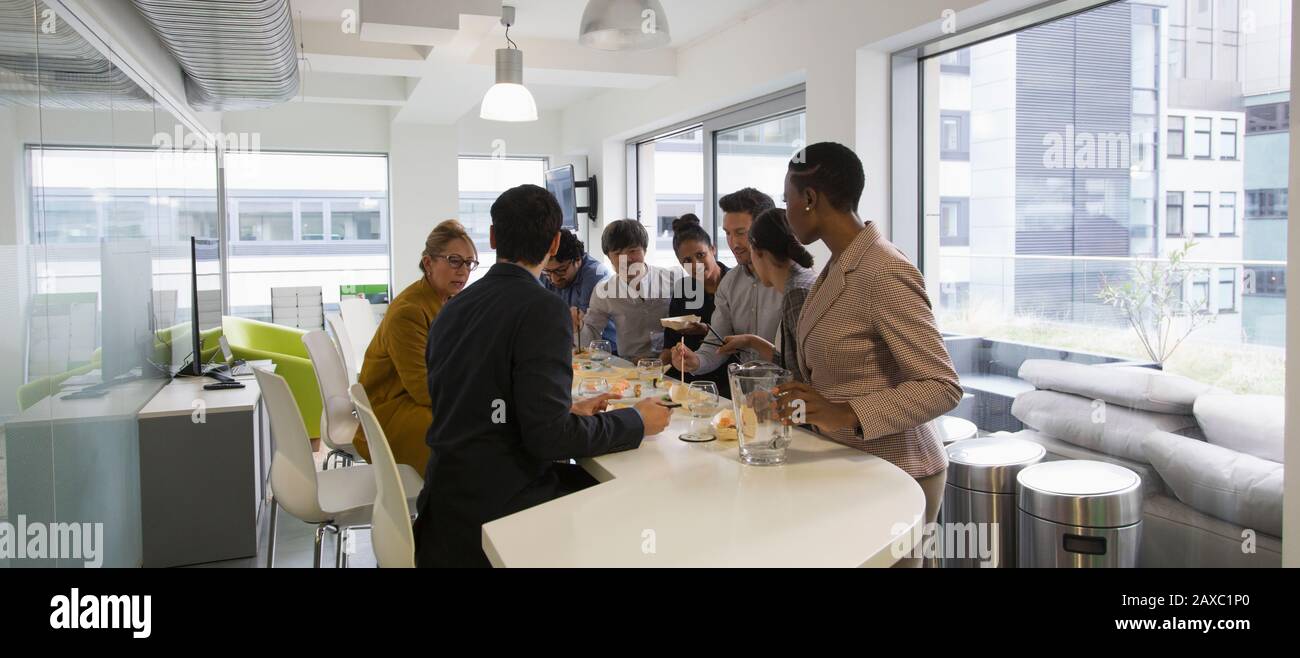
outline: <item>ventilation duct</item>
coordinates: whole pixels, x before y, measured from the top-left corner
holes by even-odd
[[[292,99],[298,92],[300,82],[292,19],[288,0],[208,0],[204,2],[189,0],[131,0],[185,72],[186,93],[191,106],[198,111],[221,111],[255,109],[276,105]]]
[[[35,14],[36,8],[45,9],[43,4],[36,5],[30,0],[0,0],[0,105],[38,106],[49,108],[93,110],[148,110],[153,106],[152,98],[73,29],[61,29],[45,32],[38,29],[39,23]]]

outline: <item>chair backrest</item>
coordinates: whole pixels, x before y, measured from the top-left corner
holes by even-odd
[[[327,318],[327,324],[334,338],[336,346],[348,372],[349,384],[358,381],[361,364],[355,361],[356,354],[346,330],[346,325],[341,315],[332,315]]]
[[[372,544],[379,568],[414,568],[414,536],[407,496],[401,480],[397,464],[383,430],[374,414],[364,388],[361,384],[354,384],[351,388],[351,398],[365,432],[375,475],[377,493],[372,512]]]
[[[312,362],[323,404],[321,438],[331,450],[352,444],[358,425],[353,415],[353,405],[349,397],[348,388],[351,384],[344,364],[332,339],[323,331],[316,330],[308,333],[302,338]]]
[[[316,465],[312,456],[311,442],[289,386],[283,377],[259,368],[253,369],[270,417],[274,448],[271,466],[271,489],[279,505],[294,517],[309,523],[317,523],[328,520],[319,503]]]
[[[363,362],[365,353],[374,337],[378,327],[372,306],[368,300],[357,298],[346,298],[340,301],[340,310],[353,351],[355,361],[359,364]]]

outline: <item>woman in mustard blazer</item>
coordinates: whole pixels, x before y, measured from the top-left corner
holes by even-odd
[[[449,299],[463,290],[478,264],[476,248],[462,225],[453,219],[437,226],[427,239],[420,266],[424,276],[406,289],[393,300],[366,352],[358,379],[365,389],[398,463],[408,465],[423,473],[431,454],[425,439],[432,421],[432,404],[427,380],[425,354],[429,329],[439,311]],[[359,429],[353,441],[360,455],[369,462],[370,457],[363,430]]]

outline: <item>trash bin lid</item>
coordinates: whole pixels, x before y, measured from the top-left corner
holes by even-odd
[[[1019,509],[1036,517],[1065,525],[1090,528],[1114,528],[1131,526],[1141,521],[1142,509],[1141,478],[1132,470],[1105,462],[1081,460],[1042,462],[1019,472]]]
[[[987,493],[999,493],[1012,494],[1016,492],[1016,476],[1023,469],[1041,461],[1045,455],[1044,447],[1032,441],[1005,436],[992,436],[955,442],[945,448],[949,460],[948,483],[964,489]]]

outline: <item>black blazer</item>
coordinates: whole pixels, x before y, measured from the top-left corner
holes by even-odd
[[[417,560],[420,566],[488,566],[481,545],[481,525],[556,498],[560,491],[554,463],[638,448],[645,430],[638,411],[627,409],[584,418],[572,414],[572,327],[568,306],[523,268],[510,264],[498,264],[481,280],[450,301],[437,316],[429,332],[426,358],[433,416],[426,440],[432,451],[418,505],[419,516],[416,524]]]

